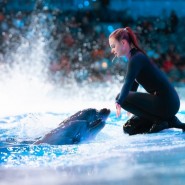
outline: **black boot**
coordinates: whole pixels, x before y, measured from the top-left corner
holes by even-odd
[[[168,122],[166,121],[154,121],[154,122],[148,133],[156,133],[168,128],[169,128]]]
[[[178,128],[183,130],[184,133],[185,131],[185,123],[183,123],[175,116],[174,116],[168,120],[169,128]]]
[[[152,126],[153,125],[152,121],[149,121],[143,118],[133,115],[128,121],[127,119],[127,122],[123,125],[123,129],[124,133],[126,133],[130,135],[141,134],[148,133],[148,132]]]

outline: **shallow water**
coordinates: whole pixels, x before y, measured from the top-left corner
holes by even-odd
[[[43,185],[50,184],[54,185],[61,184],[113,184],[145,184],[173,184],[180,185],[185,183],[185,158],[185,136],[180,129],[169,129],[156,134],[129,136],[123,133],[122,128],[123,124],[128,118],[123,110],[122,117],[117,119],[115,112],[114,98],[119,91],[122,84],[116,81],[104,83],[80,84],[73,82],[60,87],[49,83],[43,82],[41,78],[26,74],[20,75],[19,70],[14,70],[10,72],[12,77],[6,77],[0,81],[0,105],[0,180],[0,184],[6,185],[11,184],[38,184]],[[107,121],[105,126],[93,141],[82,144],[59,146],[44,145],[20,144],[23,141],[32,141],[46,133],[57,126],[60,122],[76,112],[85,108],[94,108],[99,109],[104,107],[111,109],[111,113]],[[181,121],[185,121],[184,85],[180,85],[177,90],[181,100],[181,106],[177,115]]]
[[[121,119],[117,119],[112,106],[112,112],[107,121],[106,125],[93,141],[87,143],[81,144],[58,146],[45,145],[19,144],[22,140],[32,140],[44,134],[56,126],[67,117],[76,111],[69,111],[60,113],[56,112],[28,113],[8,116],[1,116],[0,123],[1,130],[0,135],[1,140],[0,145],[0,184],[37,184],[35,183],[44,184],[139,184],[160,184],[164,183],[171,184],[183,184],[185,181],[185,158],[185,136],[180,129],[168,129],[156,134],[128,136],[122,132],[122,125],[127,118],[123,111]],[[177,115],[183,121],[185,117],[185,113],[181,109]]]
[[[114,184],[147,184],[184,184],[185,180],[185,158],[185,136],[180,129],[169,129],[157,134],[129,136],[123,133],[122,128],[123,124],[128,118],[123,110],[121,119],[116,118],[115,110],[114,99],[121,86],[118,82],[114,82],[86,84],[80,84],[72,83],[68,85],[60,87],[46,83],[37,78],[30,78],[29,75],[20,75],[16,70],[12,70],[13,77],[3,79],[0,83],[1,90],[0,97],[1,106],[0,117],[0,184],[6,185],[9,184],[53,184]],[[111,113],[104,127],[94,140],[87,143],[61,146],[23,144],[19,144],[23,141],[32,141],[48,132],[52,129],[57,127],[60,122],[76,112],[85,108],[95,108],[99,109],[104,107],[111,109]],[[184,95],[185,88],[182,86],[177,88],[181,101],[181,106],[177,116],[183,121],[185,118],[185,107],[183,93]]]

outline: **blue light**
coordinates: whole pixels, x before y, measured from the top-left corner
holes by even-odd
[[[79,4],[78,6],[80,9],[83,8],[83,4]]]
[[[84,1],[84,6],[89,6],[89,1]]]
[[[108,30],[110,33],[114,31],[114,30],[113,26],[109,25],[108,28]]]

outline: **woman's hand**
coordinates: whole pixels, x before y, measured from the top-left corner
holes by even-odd
[[[116,117],[120,117],[121,113],[121,107],[117,102],[116,104]]]
[[[127,117],[131,117],[132,115],[132,113],[128,112],[127,113]]]

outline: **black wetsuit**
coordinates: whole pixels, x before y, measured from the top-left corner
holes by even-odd
[[[144,118],[148,120],[157,121],[167,120],[175,115],[178,111],[180,106],[180,102],[179,97],[176,91],[163,72],[158,69],[156,65],[152,63],[146,55],[134,48],[130,50],[131,57],[128,62],[126,75],[124,80],[124,84],[119,95],[117,96],[116,101],[124,109],[132,113],[137,116]],[[139,84],[146,90],[146,93],[140,92],[136,92]]]

